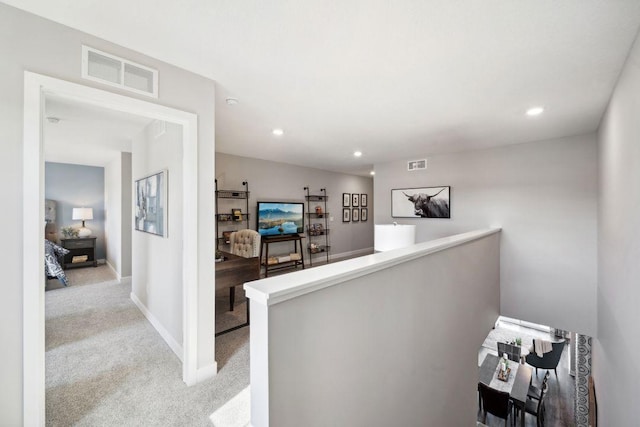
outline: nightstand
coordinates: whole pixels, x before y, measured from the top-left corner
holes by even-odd
[[[71,252],[64,256],[63,268],[67,269],[70,268],[83,267],[90,266],[97,267],[97,261],[95,257],[96,237],[84,237],[80,238],[75,238],[61,239],[61,246],[69,250]],[[87,256],[87,261],[72,263],[74,256]]]

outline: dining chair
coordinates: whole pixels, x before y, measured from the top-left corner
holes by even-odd
[[[527,396],[535,400],[540,400],[541,395],[542,393],[542,389],[547,383],[550,375],[550,371],[548,369],[543,379],[541,387],[537,387],[532,384],[529,385],[529,388]]]
[[[478,385],[482,402],[483,418],[483,423],[486,423],[487,412],[497,417],[505,420],[505,427],[507,426],[509,417],[512,413],[513,406],[508,392],[504,392],[494,389],[487,385],[479,381]],[[512,422],[514,419],[512,416]]]
[[[532,399],[528,398],[525,405],[525,415],[527,413],[536,416],[536,425],[539,427],[544,427],[544,400],[547,393],[548,387],[548,383],[543,383],[540,396],[540,399],[536,401]]]
[[[546,353],[541,357],[537,355],[533,350],[525,357],[526,363],[536,368],[536,376],[538,372],[538,368],[543,369],[553,369],[557,377],[557,367],[561,357],[566,342],[564,339],[560,341],[551,343],[552,347],[552,351]],[[535,339],[534,341],[534,349],[535,347]]]

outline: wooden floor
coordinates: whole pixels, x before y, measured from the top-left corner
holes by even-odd
[[[560,362],[557,369],[557,379],[553,371],[550,372],[550,376],[548,382],[549,388],[547,397],[545,397],[545,405],[546,411],[544,421],[544,426],[555,427],[575,426],[574,415],[575,387],[575,378],[569,374],[569,357],[570,351],[573,351],[573,343],[567,340],[567,344],[564,349]],[[504,420],[487,413],[487,419],[485,424],[489,426],[504,426]],[[533,367],[533,383],[539,387],[546,371],[539,368],[537,378]],[[537,426],[536,417],[527,413],[524,424],[528,427]],[[477,421],[482,421],[483,414],[479,409]],[[520,427],[520,420],[518,417],[516,425]]]

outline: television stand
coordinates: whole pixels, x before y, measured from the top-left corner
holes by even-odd
[[[265,269],[265,277],[268,277],[270,271],[292,268],[296,268],[300,265],[304,270],[304,252],[301,239],[305,236],[298,234],[293,234],[289,235],[283,235],[261,236],[260,263]],[[293,242],[293,253],[299,253],[301,258],[299,259],[279,261],[275,263],[269,263],[269,246],[273,243],[280,243],[282,242]],[[298,243],[300,247],[300,251],[298,252]],[[275,257],[279,259],[283,257]]]

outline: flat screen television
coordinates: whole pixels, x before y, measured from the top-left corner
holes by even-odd
[[[304,203],[300,202],[263,202],[259,201],[257,205],[257,229],[261,236],[290,235],[303,232],[304,222]]]

